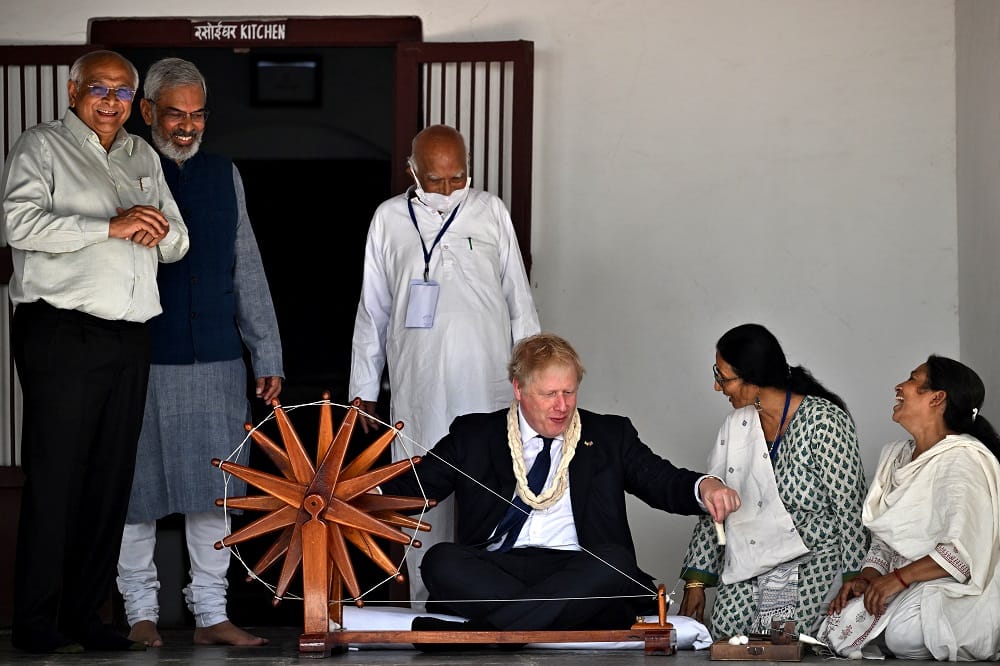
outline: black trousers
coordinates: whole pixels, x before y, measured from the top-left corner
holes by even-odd
[[[149,374],[150,344],[146,324],[105,320],[76,311],[61,310],[41,302],[17,305],[12,325],[12,348],[23,394],[22,466],[26,478],[22,496],[16,558],[13,640],[20,644],[32,644],[57,631],[77,641],[100,624],[98,610],[111,591],[128,505]]]
[[[598,598],[633,595],[655,596],[650,578],[639,571],[633,555],[622,546],[608,545],[591,548],[592,553],[534,548],[517,548],[505,553],[487,551],[480,548],[449,543],[438,543],[426,553],[421,563],[421,575],[429,593],[428,611],[451,613],[469,618],[476,625],[484,625],[501,630],[524,630],[621,629],[630,627],[635,620],[637,609],[649,604],[647,599],[619,598]]]

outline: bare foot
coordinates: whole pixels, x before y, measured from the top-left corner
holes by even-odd
[[[193,642],[197,645],[222,645],[245,646],[260,646],[268,644],[268,640],[264,638],[255,636],[238,627],[231,622],[227,620],[211,626],[195,629]]]
[[[162,647],[163,643],[162,639],[154,622],[148,620],[140,621],[133,625],[128,636],[131,641],[144,644],[148,647]]]

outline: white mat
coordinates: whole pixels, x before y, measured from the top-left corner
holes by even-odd
[[[344,629],[361,631],[378,630],[403,631],[410,630],[413,618],[418,616],[433,617],[445,620],[466,621],[463,617],[434,613],[419,613],[402,607],[362,608],[345,604],[343,611]],[[689,617],[669,615],[666,620],[676,628],[678,649],[704,649],[712,645],[712,639],[706,627]],[[613,643],[609,642],[577,643],[545,643],[529,644],[527,648],[578,649],[643,649],[644,643],[639,641]],[[362,649],[413,649],[411,644],[394,644],[360,644],[356,646]],[[658,622],[657,616],[646,616],[645,622]]]

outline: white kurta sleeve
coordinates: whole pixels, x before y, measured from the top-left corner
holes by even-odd
[[[500,257],[502,270],[501,279],[501,287],[507,304],[511,325],[512,339],[515,343],[521,339],[539,332],[540,326],[522,256],[510,216],[504,205],[498,199],[498,211],[500,239]]]
[[[869,549],[862,564],[862,568],[871,568],[876,570],[882,575],[886,575],[890,570],[890,566],[895,552],[878,536],[872,536],[871,543]]]

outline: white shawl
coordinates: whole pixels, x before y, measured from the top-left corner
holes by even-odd
[[[727,541],[723,569],[720,579],[724,585],[754,578],[776,567],[809,553],[779,496],[773,468],[757,411],[751,405],[731,412],[723,423],[708,462],[708,473],[720,477],[740,494],[741,508],[728,516],[725,522]]]
[[[935,550],[938,544],[952,544],[970,567],[969,579],[962,584],[950,576],[921,584],[920,611],[925,643],[936,659],[995,659],[1000,646],[1000,578],[997,573],[1000,560],[1000,464],[983,444],[970,435],[950,435],[915,459],[900,466],[893,463],[902,456],[908,457],[909,441],[895,442],[884,447],[873,483],[863,507],[863,524],[901,555],[911,561],[928,555],[939,561],[943,556]]]

